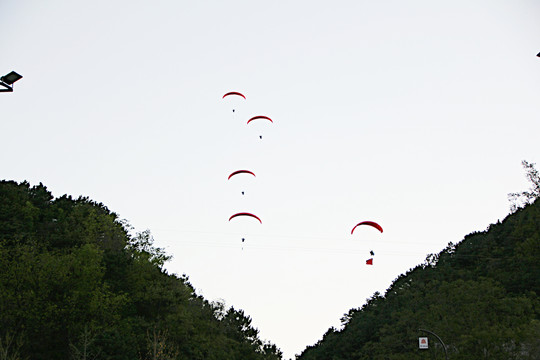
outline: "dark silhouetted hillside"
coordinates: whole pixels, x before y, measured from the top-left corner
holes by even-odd
[[[251,326],[251,319],[243,311],[210,302],[197,295],[187,278],[165,273],[163,265],[169,257],[160,249],[153,246],[150,232],[145,232],[132,236],[123,222],[103,205],[84,198],[73,199],[67,195],[55,199],[42,184],[32,187],[27,183],[1,181],[0,189],[0,359],[125,359],[188,359],[192,360],[281,359],[281,352],[275,346],[260,340],[256,329]]]
[[[436,338],[417,329],[426,329],[439,335],[447,346],[449,359],[540,359],[540,229],[540,202],[536,201],[508,216],[503,221],[492,225],[486,231],[469,234],[457,244],[451,244],[438,254],[430,255],[425,263],[396,278],[384,295],[376,293],[360,308],[350,310],[342,319],[342,329],[330,328],[319,342],[306,348],[298,358],[302,360],[357,359],[445,359],[444,352]],[[430,350],[418,350],[418,336],[429,336]]]

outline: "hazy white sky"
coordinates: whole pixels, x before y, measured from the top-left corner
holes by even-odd
[[[175,257],[166,267],[171,272],[188,274],[194,286],[209,300],[222,300],[250,315],[262,338],[272,341],[290,357],[317,341],[330,326],[339,326],[341,316],[352,307],[359,307],[376,291],[383,292],[398,275],[422,262],[428,253],[440,251],[450,241],[456,242],[472,231],[480,231],[508,214],[506,194],[528,188],[520,161],[539,162],[540,102],[540,4],[537,0],[415,1],[159,1],[32,1],[0,0],[0,74],[15,70],[24,76],[12,93],[0,94],[0,178],[44,184],[56,195],[85,195],[108,206],[138,230],[151,229],[157,243]],[[378,221],[385,233],[364,227],[350,234],[353,225],[364,220]],[[228,221],[229,216],[238,211],[251,211],[262,218],[262,225],[245,217]],[[258,177],[226,178],[232,171],[244,168],[254,171]],[[248,100],[221,99],[227,91],[242,91]],[[275,122],[245,123],[254,115],[269,115]],[[375,251],[374,267],[364,265],[371,249]]]

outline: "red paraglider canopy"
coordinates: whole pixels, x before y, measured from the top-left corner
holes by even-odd
[[[240,216],[247,216],[252,217],[256,219],[262,224],[262,222],[260,218],[253,214],[245,212],[243,212],[232,215],[229,219],[230,222],[233,218]]]
[[[228,179],[229,179],[234,176],[238,174],[244,173],[253,175],[254,176],[256,175],[252,172],[248,170],[238,170],[236,171],[235,171],[229,175]]]
[[[235,95],[243,97],[245,100],[246,98],[242,93],[238,92],[229,92],[225,94],[222,98],[224,98],[231,95]]]
[[[364,221],[359,223],[355,226],[354,226],[351,232],[352,235],[354,231],[358,226],[363,225],[368,225],[373,227],[377,229],[382,233],[383,231],[382,227],[378,224],[372,221]]]
[[[373,265],[373,258],[369,258],[371,259],[366,260],[366,265]]]
[[[252,118],[247,121],[247,125],[248,124],[252,121],[258,119],[263,119],[268,120],[273,123],[272,119],[266,116],[259,115],[259,116],[252,117]]]

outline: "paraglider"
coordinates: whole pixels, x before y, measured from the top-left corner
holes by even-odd
[[[271,121],[269,122],[273,123],[273,121],[270,117],[261,115],[257,116],[255,116],[251,118],[247,121],[247,125],[248,124],[254,120],[256,120],[261,119]],[[259,138],[262,139],[262,135],[259,135]]]
[[[251,121],[259,119],[263,119],[268,120],[273,123],[273,120],[267,116],[259,115],[260,116],[255,116],[251,118],[247,121],[247,123],[248,125]]]
[[[246,99],[246,98],[242,93],[234,91],[230,92],[227,92],[227,93],[223,95],[222,99],[224,99],[229,96],[233,96],[236,97],[236,96],[240,97],[244,99]],[[233,114],[235,111],[234,107],[232,110]]]
[[[238,170],[236,171],[235,171],[229,175],[228,180],[229,180],[234,176],[240,174],[249,174],[255,177],[257,176],[251,171],[247,170]],[[242,191],[242,195],[246,194],[244,193],[246,192]]]
[[[363,221],[355,225],[351,231],[351,234],[353,234],[355,230],[358,226],[365,225],[370,226],[378,230],[382,233],[383,232],[383,228],[377,223],[372,221]],[[375,254],[373,250],[370,250],[369,254],[372,256],[370,259],[366,260],[366,265],[373,265],[373,257]]]
[[[229,175],[228,180],[232,179],[230,178],[232,177],[239,174],[250,174],[254,176],[255,178],[255,174],[251,171],[247,170],[239,170],[235,171]]]
[[[383,232],[383,228],[378,224],[376,222],[370,221],[365,221],[358,223],[356,226],[355,225],[351,231],[351,235],[358,226],[363,225],[367,225],[375,228],[381,232],[381,233]]]
[[[245,99],[247,98],[241,93],[239,92],[229,92],[225,94],[224,94],[222,98],[224,99],[225,97],[233,95],[239,96]]]
[[[230,222],[233,218],[235,218],[241,216],[245,216],[254,218],[257,219],[262,225],[262,222],[260,218],[255,215],[251,213],[243,212],[232,215],[229,219]],[[245,241],[245,238],[242,238],[242,243],[246,242]],[[243,248],[242,249],[243,251]]]
[[[260,218],[253,214],[245,212],[241,212],[233,215],[229,218],[229,222],[230,221],[234,218],[241,216],[246,216],[251,217],[257,219],[262,225],[262,222]]]

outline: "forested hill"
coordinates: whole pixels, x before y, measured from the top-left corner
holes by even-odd
[[[260,340],[256,329],[251,326],[251,319],[240,310],[209,302],[197,294],[186,278],[165,273],[163,266],[168,257],[161,249],[154,247],[149,231],[130,236],[128,227],[103,205],[84,198],[74,199],[66,195],[55,199],[43,185],[31,186],[25,182],[0,181],[0,359],[123,359],[127,360],[148,359],[188,359],[192,360],[281,359],[281,352],[275,346]]]
[[[384,295],[376,293],[360,308],[350,310],[342,319],[342,329],[329,329],[319,342],[309,347],[298,357],[302,360],[355,359],[444,359],[445,354],[437,338],[420,329],[428,330],[438,335],[446,345],[449,359],[455,360],[460,359],[540,359],[540,212],[540,204],[538,200],[506,217],[504,221],[493,224],[484,232],[472,233],[456,244],[451,244],[438,254],[430,255],[424,264],[418,266],[394,280]],[[418,336],[428,336],[430,349],[419,350]]]

